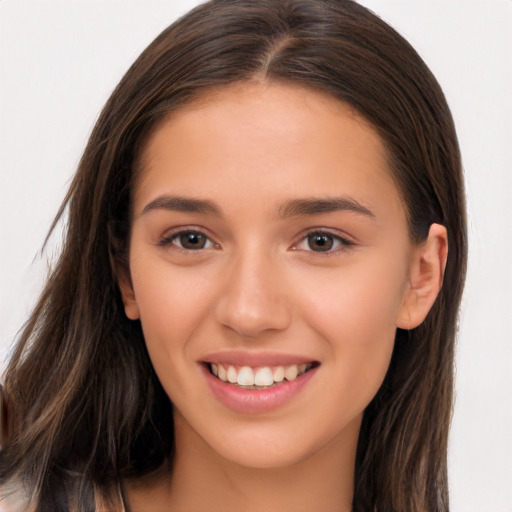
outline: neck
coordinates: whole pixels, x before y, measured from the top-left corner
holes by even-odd
[[[318,510],[329,512],[350,512],[353,498],[355,458],[360,421],[350,425],[336,438],[308,457],[285,467],[273,468],[248,468],[224,459],[211,449],[195,432],[188,428],[181,428],[178,417],[175,426],[177,448],[172,473],[167,465],[150,479],[126,483],[126,490],[130,512],[170,512],[180,510],[192,512],[224,512],[228,510],[243,510],[247,512],[282,512],[288,510],[299,512]]]

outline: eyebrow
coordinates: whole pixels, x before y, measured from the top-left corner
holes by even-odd
[[[340,211],[346,211],[364,215],[371,218],[375,218],[375,214],[371,209],[352,198],[348,197],[329,197],[325,198],[312,198],[296,199],[285,202],[278,210],[278,217],[283,219],[288,217],[315,215]]]
[[[294,199],[286,201],[278,208],[277,217],[283,219],[299,216],[310,216],[341,211],[346,211],[363,215],[371,218],[375,218],[375,214],[371,209],[352,198],[344,197],[310,198]],[[157,198],[146,205],[143,210],[142,214],[159,209],[189,213],[207,214],[222,217],[221,209],[213,202],[208,200],[178,196],[173,196],[165,195]]]
[[[177,196],[169,196],[165,195],[157,198],[146,205],[141,213],[144,214],[151,211],[160,209],[172,211],[178,211],[188,213],[193,213],[208,214],[220,217],[221,215],[220,209],[211,201],[207,200]]]

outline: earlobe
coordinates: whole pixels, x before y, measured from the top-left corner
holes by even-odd
[[[132,320],[136,320],[140,318],[140,315],[133,288],[131,280],[128,271],[124,268],[118,270],[118,283],[121,293],[125,311],[127,317]]]
[[[427,240],[415,248],[410,267],[408,288],[405,292],[404,297],[397,316],[396,326],[403,329],[412,329],[420,325],[426,317],[435,301],[442,285],[448,250],[448,240],[446,228],[439,224],[431,224]]]

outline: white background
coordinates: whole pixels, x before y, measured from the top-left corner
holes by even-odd
[[[362,0],[400,31],[419,51],[443,86],[454,115],[460,139],[466,172],[469,215],[470,260],[457,353],[457,394],[450,448],[451,499],[453,512],[512,512],[512,341],[509,320],[512,315],[512,151],[512,0],[432,1]],[[193,0],[155,1],[0,0],[0,374],[5,365],[5,358],[10,344],[33,304],[47,270],[49,256],[38,253],[72,175],[98,113],[119,79],[143,48],[177,16],[199,2]]]

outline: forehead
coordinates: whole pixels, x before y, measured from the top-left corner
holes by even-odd
[[[375,129],[360,115],[347,105],[326,94],[296,85],[267,83],[243,83],[210,91],[191,103],[172,113],[157,128],[147,142],[141,158],[141,169],[135,192],[135,210],[156,194],[214,195],[220,200],[232,201],[232,191],[238,191],[238,196],[248,192],[270,199],[279,195],[295,196],[344,194],[359,195],[362,202],[375,199],[380,193],[393,208],[403,208],[390,171],[385,147]]]

